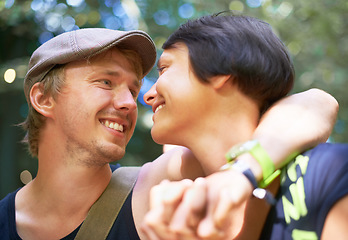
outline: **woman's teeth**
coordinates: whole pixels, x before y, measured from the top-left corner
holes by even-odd
[[[163,108],[165,105],[163,104],[161,105],[160,105],[156,108],[155,113],[159,110]]]

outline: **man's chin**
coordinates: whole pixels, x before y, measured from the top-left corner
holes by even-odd
[[[117,149],[100,149],[99,151],[99,155],[106,160],[103,160],[107,163],[115,162],[118,161],[124,157],[125,153],[125,149],[120,147],[117,147]]]
[[[110,155],[110,161],[108,162],[115,162],[120,160],[124,157],[125,153],[125,150],[121,151],[118,151],[113,154]]]

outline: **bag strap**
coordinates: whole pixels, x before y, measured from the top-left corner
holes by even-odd
[[[131,191],[136,181],[140,167],[120,167],[113,172],[110,182],[105,190],[96,202],[94,203],[89,211],[85,220],[82,224],[74,240],[84,240],[88,239],[99,240],[105,240],[108,235],[111,228],[117,216],[127,197]]]

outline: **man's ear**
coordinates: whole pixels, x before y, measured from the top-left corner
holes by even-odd
[[[210,77],[210,82],[212,85],[216,90],[220,89],[226,85],[226,84],[230,84],[231,87],[231,82],[233,77],[230,75],[217,75],[219,76],[215,76],[211,78]]]
[[[52,117],[52,112],[54,105],[54,101],[51,95],[52,94],[44,94],[44,87],[40,82],[36,82],[32,87],[29,94],[29,97],[31,104],[35,110],[41,114],[46,117]]]

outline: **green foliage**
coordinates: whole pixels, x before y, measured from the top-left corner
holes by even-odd
[[[320,88],[330,93],[338,100],[340,107],[336,125],[330,139],[335,142],[348,142],[348,93],[347,69],[348,55],[348,2],[344,0],[242,0],[238,1],[214,0],[98,0],[73,1],[53,0],[0,0],[0,125],[1,135],[17,133],[8,144],[8,136],[3,136],[0,140],[0,155],[2,159],[0,163],[0,169],[4,169],[5,164],[14,160],[12,171],[5,173],[15,175],[17,179],[20,171],[33,168],[35,161],[31,161],[29,165],[22,159],[24,154],[21,147],[18,143],[22,136],[16,130],[10,131],[10,126],[23,120],[23,108],[25,101],[22,91],[22,81],[25,74],[29,56],[44,39],[74,28],[97,27],[109,27],[123,30],[138,28],[147,31],[153,38],[160,54],[162,44],[172,31],[188,19],[228,10],[238,11],[244,14],[254,16],[264,20],[269,23],[288,47],[293,57],[297,77],[294,92],[303,91],[310,88]],[[128,147],[128,152],[122,163],[132,165],[140,164],[154,159],[161,152],[161,148],[151,140],[149,128],[142,123],[148,115],[148,109],[140,104],[139,119],[135,135]],[[4,72],[10,68],[16,69],[17,77],[13,84],[8,84],[3,81]],[[154,69],[147,78],[154,81],[158,75]],[[18,180],[14,180],[7,185],[18,186]],[[0,194],[8,191],[0,188]],[[5,172],[0,171],[0,175]]]

